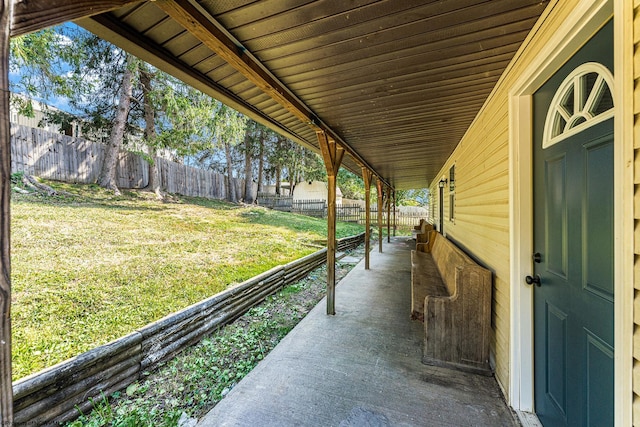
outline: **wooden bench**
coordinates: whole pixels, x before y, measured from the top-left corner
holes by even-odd
[[[411,318],[424,321],[425,337],[423,352],[423,363],[433,365],[446,366],[468,371],[490,375],[491,371],[489,364],[489,347],[491,307],[492,275],[490,271],[478,265],[455,245],[436,231],[431,231],[427,243],[417,245],[417,250],[413,250],[411,255],[412,299]]]
[[[431,230],[434,231],[434,225],[430,223],[426,222],[422,224],[421,230],[415,230],[416,249],[419,250],[420,245],[428,243]]]
[[[422,235],[429,232],[429,231],[433,229],[433,225],[429,223],[424,219],[420,219],[419,225],[415,226],[413,230],[412,231],[413,238],[417,240],[417,235]]]

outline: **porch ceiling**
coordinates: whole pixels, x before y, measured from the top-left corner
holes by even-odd
[[[442,166],[463,135],[516,51],[546,6],[547,0],[460,0],[452,1],[406,0],[356,0],[346,1],[324,0],[159,0],[133,3],[78,21],[80,25],[306,146],[319,151],[315,128],[304,121],[313,121],[331,132],[339,142],[349,146],[343,165],[358,174],[363,163],[393,186],[400,189],[425,187]],[[221,34],[258,76],[262,76],[275,93],[270,94],[237,65],[233,66],[211,48],[214,34]],[[277,101],[279,94],[297,106],[298,110]],[[174,10],[180,10],[186,18],[177,16]]]

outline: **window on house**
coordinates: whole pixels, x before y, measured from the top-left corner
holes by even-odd
[[[543,148],[547,148],[591,126],[601,122],[613,116],[614,108],[613,95],[613,77],[610,71],[602,64],[594,63],[585,63],[574,70],[562,83],[553,98],[546,118],[543,136]]]

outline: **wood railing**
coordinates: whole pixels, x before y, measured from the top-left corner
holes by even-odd
[[[282,287],[296,282],[326,262],[328,250],[324,249],[292,262],[272,269],[200,302],[148,325],[133,333],[15,382],[13,386],[15,424],[54,424],[72,420],[92,409],[92,400],[125,388],[141,377],[143,372],[151,370],[186,347],[200,340],[203,336],[232,321]],[[358,235],[337,240],[337,249],[343,251],[357,246],[364,241],[364,233]]]

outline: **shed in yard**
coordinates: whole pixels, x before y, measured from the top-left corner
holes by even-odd
[[[328,201],[328,192],[327,183],[319,181],[302,181],[295,185],[293,193],[293,201],[310,200],[321,200]],[[342,205],[342,193],[338,187],[336,189],[336,205]]]

